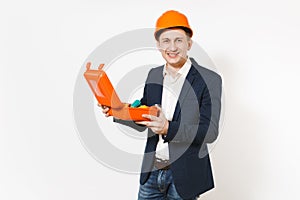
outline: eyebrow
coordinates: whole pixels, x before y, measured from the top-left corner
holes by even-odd
[[[175,40],[179,39],[183,39],[185,37],[176,37]],[[170,40],[170,38],[169,38],[165,37],[167,38],[162,38],[162,40]]]

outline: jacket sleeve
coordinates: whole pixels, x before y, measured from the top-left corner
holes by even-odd
[[[146,126],[137,124],[133,121],[121,120],[122,119],[113,118],[113,122],[115,122],[123,125],[128,126],[140,132],[143,132],[146,128]]]

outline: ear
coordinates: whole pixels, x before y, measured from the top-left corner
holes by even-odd
[[[188,50],[190,50],[192,46],[193,42],[192,39],[189,39],[188,42]]]

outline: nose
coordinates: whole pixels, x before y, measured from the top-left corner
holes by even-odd
[[[170,42],[170,44],[168,50],[172,51],[176,51],[177,49],[177,47],[174,41]]]

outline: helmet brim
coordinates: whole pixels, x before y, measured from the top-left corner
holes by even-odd
[[[190,28],[182,26],[176,26],[172,27],[164,28],[158,30],[154,33],[155,39],[158,41],[161,34],[165,31],[169,29],[177,29],[177,28],[181,29],[185,31],[188,37],[189,36],[191,38],[193,34],[193,32]]]

